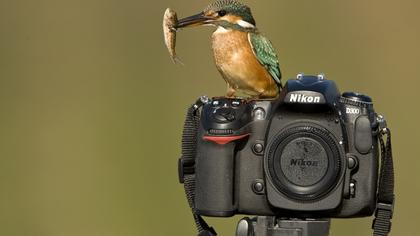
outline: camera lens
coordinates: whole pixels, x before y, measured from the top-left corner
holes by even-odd
[[[341,163],[340,153],[337,144],[328,131],[316,127],[308,126],[300,126],[285,130],[276,136],[269,149],[268,156],[268,167],[269,175],[277,189],[284,194],[293,199],[302,200],[314,200],[327,194],[336,184],[340,173]]]

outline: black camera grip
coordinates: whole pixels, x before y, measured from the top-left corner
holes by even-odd
[[[196,163],[196,205],[196,209],[199,214],[209,216],[230,216],[234,215],[236,209],[234,201],[234,158],[235,142],[231,142],[226,144],[218,144],[211,141],[202,140],[199,141]]]

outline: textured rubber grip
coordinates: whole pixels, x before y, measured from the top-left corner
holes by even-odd
[[[196,161],[196,202],[196,210],[200,215],[215,216],[229,216],[233,215],[235,210],[234,197],[234,152],[235,144],[234,142],[222,145],[209,141],[201,140],[202,143],[200,143]]]

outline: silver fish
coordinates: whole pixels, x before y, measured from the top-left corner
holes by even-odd
[[[182,64],[182,63],[178,57],[177,57],[175,49],[176,43],[176,25],[178,24],[177,13],[173,10],[169,8],[166,10],[164,14],[163,21],[163,30],[165,43],[172,60],[174,63],[178,63]]]

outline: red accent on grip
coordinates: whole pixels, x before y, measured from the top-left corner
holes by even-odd
[[[250,135],[251,134],[243,134],[245,135],[231,136],[204,136],[203,139],[205,140],[214,142],[218,144],[223,145],[231,142],[234,141],[244,138]]]

